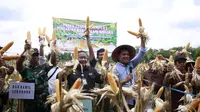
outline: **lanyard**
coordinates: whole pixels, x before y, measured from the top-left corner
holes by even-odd
[[[80,64],[81,68],[81,78],[84,78],[83,66]]]

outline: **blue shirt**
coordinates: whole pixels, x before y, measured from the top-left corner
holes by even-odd
[[[143,58],[145,54],[146,50],[145,48],[141,48],[140,47],[139,52],[128,64],[128,65],[125,66],[125,65],[119,62],[116,63],[116,67],[114,71],[114,74],[118,76],[120,81],[122,81],[126,79],[126,76],[130,74],[130,66],[132,69],[132,73],[134,73],[134,68],[140,63]],[[131,86],[131,82],[129,82],[124,85],[122,86],[126,87],[130,87]],[[133,74],[132,84],[134,84],[136,80],[136,78]],[[133,103],[130,103],[128,100],[128,104],[131,104]]]

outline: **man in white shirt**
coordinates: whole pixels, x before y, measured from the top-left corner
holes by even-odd
[[[62,69],[57,66],[57,64],[59,61],[59,56],[55,54],[57,53],[53,52],[49,55],[48,60],[50,60],[50,62],[52,66],[50,67],[52,67],[48,73],[47,72],[48,80],[48,88],[49,94],[52,94],[56,92],[55,87],[55,83],[54,83],[57,78],[58,75],[61,70],[62,72]]]

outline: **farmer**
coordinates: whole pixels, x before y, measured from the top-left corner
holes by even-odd
[[[69,74],[68,79],[67,77],[68,83],[68,87],[71,88],[75,81],[79,78],[83,79],[82,80],[83,86],[84,84],[83,89],[90,90],[88,89],[93,89],[95,87],[95,83],[102,83],[101,79],[101,75],[92,67],[87,65],[88,57],[87,53],[84,51],[79,51],[78,54],[78,58],[79,64],[77,68],[75,73],[73,73]]]
[[[120,81],[122,87],[123,86],[128,87],[135,83],[136,79],[134,75],[129,75],[131,74],[130,72],[134,73],[134,69],[140,62],[144,56],[146,51],[145,46],[145,42],[144,37],[141,36],[140,38],[141,40],[141,46],[137,55],[135,56],[136,53],[135,48],[129,45],[123,45],[116,47],[112,53],[112,60],[116,62],[116,67],[114,71],[114,74],[118,76]],[[129,108],[133,108],[135,104],[135,101],[133,100],[128,100],[128,102]]]
[[[163,84],[163,80],[167,71],[166,69],[167,63],[165,58],[163,57],[162,59],[158,60],[156,60],[156,59],[150,62],[149,65],[149,69],[145,71],[143,76],[144,80],[143,82],[144,82],[143,84],[147,86],[149,86],[153,83],[155,83],[154,91],[155,95]],[[164,97],[163,95],[162,98]]]
[[[186,60],[187,60],[184,56],[180,55],[176,55],[174,59],[175,68],[170,74],[170,72],[166,74],[163,82],[164,85],[167,86],[171,85],[172,87],[177,89],[180,90],[184,91],[184,85],[182,84],[176,86],[177,83],[185,81],[185,75],[187,71],[185,69]],[[172,98],[171,105],[171,111],[175,112],[175,109],[179,108],[178,107],[179,101],[184,94],[173,90],[171,92],[171,100]]]

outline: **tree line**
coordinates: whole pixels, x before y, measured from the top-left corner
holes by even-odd
[[[148,49],[148,50],[145,55],[142,61],[144,62],[148,62],[153,59],[158,55],[162,55],[163,57],[168,58],[171,56],[169,55],[175,56],[175,53],[170,52],[170,50],[174,50],[178,51],[176,50],[180,51],[184,48],[182,47],[174,47],[166,50],[162,49],[151,49],[153,48]],[[190,52],[189,57],[194,60],[196,60],[197,57],[200,56],[200,47],[195,48],[191,47],[189,47],[188,51]],[[72,58],[73,54],[69,52],[63,52],[65,53],[61,53],[59,57],[60,59],[60,61],[65,61],[72,60]],[[139,49],[139,47],[135,47],[136,51],[137,53]],[[109,59],[111,63],[113,62],[111,57],[110,55]]]

